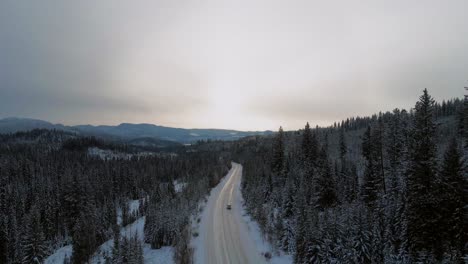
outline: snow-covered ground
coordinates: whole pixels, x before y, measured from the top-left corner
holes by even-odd
[[[244,201],[241,195],[239,202],[238,200],[238,205],[242,206],[242,214],[243,218],[247,225],[248,229],[248,233],[251,240],[253,240],[258,252],[264,253],[269,252],[272,254],[272,258],[267,262],[274,264],[288,264],[293,263],[293,256],[285,254],[285,253],[280,251],[275,253],[271,245],[266,241],[262,235],[260,228],[257,222],[251,218],[249,214],[246,211],[244,205],[243,207]],[[239,191],[240,193],[240,188]]]
[[[129,214],[131,214],[135,213],[139,210],[140,206],[140,200],[129,200],[128,202],[128,206]],[[118,208],[117,211],[117,224],[120,225],[122,224],[122,208]],[[143,199],[145,199],[144,197]]]
[[[67,245],[58,249],[55,253],[45,259],[44,263],[47,264],[63,264],[63,262],[66,257],[70,257],[72,254],[72,247],[71,245]]]
[[[173,183],[175,192],[178,193],[183,191],[187,185],[187,183],[185,182],[179,182],[178,180],[174,180]]]
[[[129,160],[133,157],[137,157],[156,156],[160,156],[156,153],[150,152],[139,152],[135,154],[127,153],[120,152],[111,150],[96,148],[98,147],[92,147],[88,148],[88,155],[98,157],[101,159],[105,160],[118,159],[125,159]]]
[[[163,263],[167,263],[169,264],[174,263],[173,257],[174,253],[172,247],[164,247],[160,249],[151,249],[150,244],[144,244],[143,250],[144,254],[144,262],[150,264]],[[141,217],[133,223],[127,226],[121,230],[121,236],[129,238],[136,235],[140,241],[144,241],[144,231],[145,217]],[[105,262],[105,257],[111,255],[114,240],[110,239],[101,245],[91,260],[91,263],[96,264]]]
[[[143,245],[144,263],[153,264],[162,264],[160,263],[169,264],[174,263],[173,254],[174,256],[174,247],[163,247],[160,249],[151,249],[149,244],[144,243]],[[140,241],[144,242],[144,231],[145,217],[141,217],[134,222],[121,229],[121,236],[129,238],[136,235]],[[91,259],[91,263],[94,264],[105,263],[106,256],[111,256],[114,240],[110,239],[101,245]],[[65,258],[72,255],[72,245],[68,245],[58,249],[55,253],[47,258],[44,263],[47,264],[62,264]],[[139,209],[140,204],[139,200],[129,200],[129,211],[133,212]]]

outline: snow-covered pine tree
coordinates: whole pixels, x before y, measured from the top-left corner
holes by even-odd
[[[22,259],[21,263],[27,264],[34,263],[42,263],[43,259],[45,258],[46,254],[45,238],[43,233],[40,221],[40,214],[36,208],[32,208],[31,213],[26,217],[25,221],[25,225],[22,236],[21,241],[21,245]]]
[[[284,164],[285,159],[284,156],[284,132],[282,127],[280,127],[278,132],[275,138],[273,146],[271,165],[271,169],[272,173],[278,175],[282,172]]]
[[[440,238],[436,231],[439,230],[438,221],[442,217],[439,213],[438,203],[438,199],[435,186],[436,180],[437,163],[436,156],[437,151],[435,141],[436,129],[436,125],[433,119],[434,111],[434,101],[428,93],[427,89],[424,89],[423,94],[415,106],[413,126],[411,132],[409,159],[409,166],[407,174],[408,181],[407,192],[408,206],[407,210],[408,228],[408,238],[410,253],[415,261],[420,254],[426,253],[433,254],[439,251]]]
[[[441,195],[440,209],[443,216],[439,224],[445,235],[444,240],[447,244],[450,250],[447,252],[454,252],[450,260],[452,263],[463,263],[464,247],[467,240],[466,234],[464,231],[466,227],[466,222],[465,222],[467,198],[464,192],[467,184],[464,175],[464,165],[462,159],[462,153],[460,152],[457,140],[453,138],[445,154],[440,177]]]
[[[326,150],[323,147],[320,152],[318,163],[318,171],[316,199],[317,204],[315,205],[319,208],[323,209],[335,206],[338,202],[338,197],[336,191],[336,181],[333,175],[332,171]]]
[[[361,196],[364,202],[370,207],[374,206],[379,194],[379,179],[377,169],[378,171],[378,162],[376,159],[376,149],[374,143],[374,133],[369,125],[366,131],[363,136],[362,143],[362,154],[366,161],[362,186],[361,189]]]

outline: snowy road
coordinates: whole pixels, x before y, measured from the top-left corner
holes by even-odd
[[[207,203],[202,217],[202,221],[200,229],[200,242],[201,246],[196,254],[195,259],[197,263],[216,264],[229,264],[266,263],[264,258],[261,254],[257,252],[255,244],[251,239],[248,233],[248,227],[242,216],[240,184],[242,173],[242,166],[233,162],[233,166],[228,175],[212,193]],[[232,204],[232,210],[227,210],[226,205]]]

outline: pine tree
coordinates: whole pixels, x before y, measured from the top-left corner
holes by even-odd
[[[402,113],[399,109],[395,109],[389,123],[389,128],[386,137],[388,140],[386,151],[388,156],[390,176],[389,175],[390,180],[389,193],[395,197],[401,190],[400,185],[403,172],[403,166],[405,151],[405,144],[406,144],[404,136],[405,125],[402,119]]]
[[[467,94],[465,94],[463,108],[463,120],[464,124],[463,126],[464,128],[463,133],[463,137],[465,141],[465,146],[464,144],[466,155],[468,155],[468,91],[468,87],[465,87],[466,92]]]
[[[3,216],[5,215],[0,215],[0,263],[7,263],[8,257],[8,235],[7,230],[6,217]]]
[[[466,182],[464,178],[464,171],[461,151],[460,153],[456,139],[454,138],[450,144],[445,154],[440,178],[442,189],[440,195],[442,197],[440,207],[442,211],[443,217],[441,220],[441,228],[446,235],[444,239],[456,253],[456,261],[459,263],[463,263],[463,254],[464,244],[466,241],[466,234],[464,234],[464,218],[465,216],[464,207],[467,203],[465,195]]]
[[[363,199],[367,205],[372,207],[377,199],[378,198],[379,188],[378,166],[378,162],[376,152],[374,136],[375,133],[373,133],[369,125],[364,135],[362,141],[362,151],[363,155],[367,162],[366,163],[364,172],[363,183],[361,189],[361,195]]]
[[[282,127],[280,127],[278,132],[274,140],[274,146],[273,144],[271,167],[274,174],[278,175],[282,172],[284,164],[285,159],[284,154],[284,133]]]
[[[344,128],[343,127],[340,129],[339,140],[339,148],[340,158],[343,162],[345,159],[345,157],[348,151],[346,141],[344,132]]]
[[[331,207],[335,206],[338,202],[338,197],[336,191],[336,182],[333,176],[328,158],[328,154],[326,152],[322,147],[320,154],[318,165],[319,167],[318,171],[317,188],[317,206],[322,209]]]
[[[316,134],[312,131],[308,122],[307,122],[305,126],[303,135],[302,140],[302,153],[305,165],[307,170],[311,170],[311,166],[312,168],[316,163],[318,152],[318,144]]]
[[[24,228],[21,243],[22,259],[22,263],[42,263],[42,262],[46,255],[45,239],[42,230],[40,222],[40,217],[39,213],[37,209],[33,208],[30,215],[27,216],[25,230]]]
[[[410,252],[414,259],[421,253],[425,251],[436,253],[439,242],[438,235],[433,231],[438,229],[437,223],[441,217],[438,213],[435,183],[436,177],[436,147],[435,140],[436,126],[433,120],[434,110],[434,102],[426,88],[415,107],[414,120],[413,127],[411,133],[411,144],[409,156],[409,168],[407,174],[408,184],[407,188],[408,210],[408,239]]]
[[[73,239],[73,248],[72,263],[76,264],[80,263],[84,263],[88,261],[90,256],[93,254],[97,247],[96,234],[96,226],[95,215],[92,208],[88,208],[81,212],[79,217],[74,227],[72,241]]]
[[[117,223],[116,220],[114,220],[115,222],[113,226],[113,240],[114,240],[112,252],[112,263],[120,263],[121,260],[120,247],[121,238],[120,233],[120,227]]]
[[[378,165],[378,169],[380,176],[380,180],[379,180],[383,190],[383,193],[386,194],[386,181],[385,176],[384,155],[384,148],[383,135],[384,131],[383,120],[382,115],[380,114],[378,119],[378,123],[377,128],[374,132],[375,132],[374,139],[375,139],[373,144],[376,151],[375,155],[377,158]]]

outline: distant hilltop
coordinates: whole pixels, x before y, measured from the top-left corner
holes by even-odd
[[[74,132],[80,134],[95,136],[120,138],[130,140],[149,141],[153,139],[157,139],[177,142],[182,143],[192,143],[201,140],[235,140],[246,136],[265,135],[273,133],[272,131],[243,131],[219,129],[191,129],[175,128],[142,123],[142,124],[123,123],[116,126],[104,125],[92,126],[94,125],[85,125],[67,126],[60,124],[54,124],[50,122],[42,120],[26,118],[9,117],[0,120],[0,133],[12,133],[20,131],[26,131],[36,129],[53,129]]]

